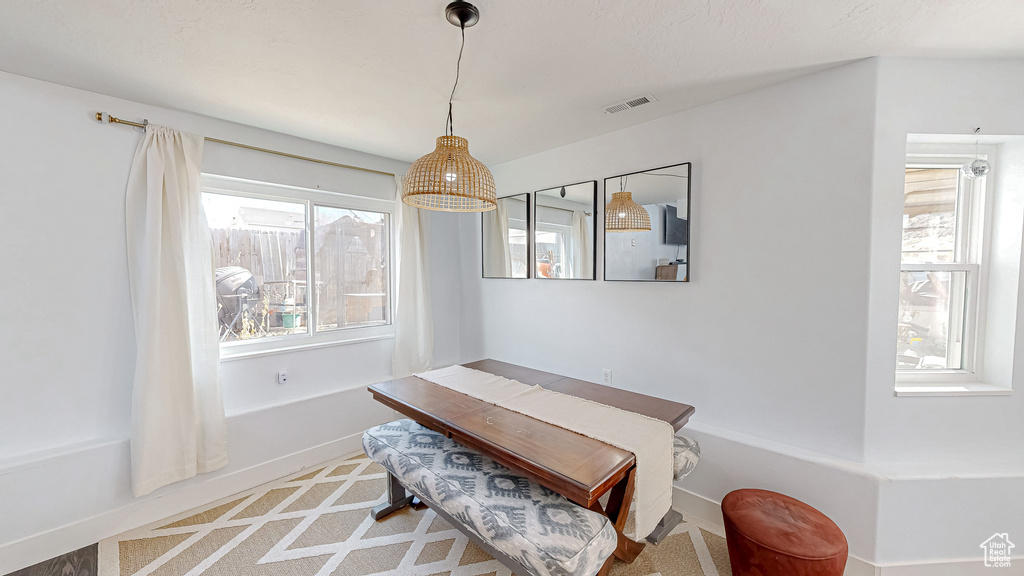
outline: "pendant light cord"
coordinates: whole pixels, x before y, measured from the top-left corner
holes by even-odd
[[[453,98],[458,84],[462,57],[465,44],[465,25],[464,23],[460,25],[461,33],[461,44],[457,64],[457,68],[455,82],[449,100],[449,109],[446,122],[445,135],[454,135],[453,116],[452,112]]]

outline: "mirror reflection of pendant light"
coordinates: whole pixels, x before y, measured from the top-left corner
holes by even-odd
[[[462,53],[465,43],[465,28],[473,26],[479,19],[479,10],[469,2],[455,1],[446,6],[446,16],[450,23],[459,27],[462,32],[462,45],[460,49],[455,82],[449,101],[449,108],[446,124],[445,135],[437,138],[435,150],[412,163],[405,178],[402,200],[409,205],[430,210],[456,212],[481,212],[496,209],[496,194],[493,176],[486,166],[471,156],[468,149],[468,140],[454,135],[452,112],[452,102],[458,82]]]
[[[631,192],[625,191],[626,178],[620,178],[620,192],[613,193],[611,201],[605,206],[605,232],[638,232],[651,231],[650,215],[644,208],[631,199]]]
[[[976,141],[976,151],[974,160],[965,164],[962,168],[964,175],[969,179],[974,179],[982,177],[988,174],[991,167],[988,161],[980,158],[979,153],[980,137]],[[980,132],[981,128],[979,126],[975,131],[976,136]]]

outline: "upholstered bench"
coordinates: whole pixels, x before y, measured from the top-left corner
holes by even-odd
[[[678,481],[692,473],[698,463],[700,455],[700,447],[696,440],[683,436],[675,436],[673,440],[673,480]],[[682,520],[682,514],[671,508],[655,528],[645,539],[652,544],[659,544]],[[629,523],[624,534],[629,538],[635,540],[640,540]]]
[[[700,447],[696,440],[683,436],[676,435],[673,440],[674,444],[673,448],[674,456],[674,480],[678,481],[684,478],[693,472],[699,460],[700,454]]]
[[[592,576],[598,573],[617,546],[617,535],[611,522],[603,515],[583,508],[529,479],[514,473],[482,454],[412,421],[404,419],[368,429],[362,439],[365,453],[389,472],[388,501],[370,512],[377,520],[408,503],[411,497],[405,494],[406,489],[455,526],[519,576]]]

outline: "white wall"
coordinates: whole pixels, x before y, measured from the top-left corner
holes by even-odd
[[[599,382],[601,368],[613,369],[615,386],[696,405],[697,411],[688,429],[705,446],[699,470],[680,487],[714,503],[732,489],[755,486],[783,491],[820,508],[844,529],[855,557],[884,566],[980,559],[980,542],[997,530],[1024,533],[1023,415],[1020,395],[986,398],[895,398],[893,377],[903,171],[907,133],[968,133],[980,124],[988,134],[1024,134],[1024,62],[942,62],[875,59],[828,70],[637,126],[492,167],[502,195],[680,162],[693,161],[690,284],[514,282],[480,279],[475,260],[479,245],[478,221],[460,220],[464,280],[463,361],[487,356]],[[1024,366],[1024,346],[1014,346],[1015,366]],[[1016,324],[1019,338],[1024,307],[1018,305]]]
[[[882,59],[879,66],[875,169],[872,202],[869,328],[867,355],[866,455],[869,461],[888,464],[905,477],[905,482],[882,483],[877,557],[882,561],[896,561],[906,558],[974,558],[977,545],[995,532],[1024,533],[1024,348],[1021,344],[1024,309],[1019,293],[1014,320],[1017,344],[1005,353],[1013,354],[1012,395],[972,397],[895,397],[893,339],[897,315],[897,278],[906,134],[969,134],[979,125],[986,134],[1024,135],[1024,61],[950,61]],[[1003,199],[1011,200],[1014,173],[1009,182],[998,183]],[[919,476],[916,469],[924,468],[926,473]]]
[[[195,115],[156,108],[16,76],[0,73],[0,107],[7,111],[0,137],[0,299],[7,307],[0,332],[0,390],[0,574],[114,534],[126,518],[155,520],[169,513],[132,499],[128,482],[127,442],[134,347],[133,325],[126,265],[124,192],[132,155],[142,134],[128,127],[101,125],[92,116],[99,111],[253,145],[403,174],[408,164]],[[358,450],[348,437],[393,414],[373,403],[363,385],[390,378],[392,341],[386,340],[223,362],[221,374],[229,422],[231,466],[182,485],[165,488],[143,502],[166,502],[181,494],[179,511],[245,488],[224,480],[260,469],[278,474],[331,457],[338,449]],[[202,169],[215,173],[327,190],[358,192],[362,185],[383,177],[208,143]],[[438,215],[429,221],[433,293],[459,295],[459,260],[448,255],[458,250],[454,216]],[[456,298],[435,298],[436,363],[445,365],[459,359],[461,318]],[[290,384],[280,387],[274,378],[279,367],[290,370]],[[59,528],[85,521],[92,532]],[[56,533],[33,542],[34,535],[56,529]]]
[[[940,459],[974,462],[1000,462],[1011,460],[1024,466],[1024,346],[1015,346],[1013,385],[1017,392],[1010,396],[958,398],[898,398],[893,395],[895,358],[892,335],[896,330],[898,303],[898,280],[906,134],[970,134],[979,125],[985,134],[1024,135],[1024,60],[978,61],[893,60],[883,59],[879,65],[874,191],[872,197],[870,294],[867,370],[866,452],[871,460],[887,462],[928,462]],[[1017,342],[1024,327],[1024,308],[1018,299],[1016,324]]]
[[[995,179],[995,197],[992,208],[991,235],[989,245],[989,272],[987,293],[988,309],[993,312],[988,314],[985,331],[984,361],[985,381],[1003,387],[1013,387],[1013,352],[1016,345],[1017,323],[1017,304],[1020,282],[1022,242],[1024,235],[1024,137],[1016,137],[1008,140],[999,146],[994,173]]]
[[[502,195],[547,188],[556,183],[603,178],[615,174],[690,161],[694,162],[691,222],[691,280],[689,284],[515,282],[480,279],[476,262],[480,243],[476,217],[461,220],[466,295],[478,293],[480,311],[473,326],[463,326],[463,360],[489,356],[596,381],[602,368],[613,369],[615,385],[696,405],[697,420],[836,455],[859,460],[863,441],[863,362],[868,244],[864,234],[869,221],[875,64],[866,62],[808,77],[491,168]]]

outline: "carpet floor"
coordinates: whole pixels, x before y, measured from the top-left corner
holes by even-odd
[[[340,459],[100,542],[99,576],[371,576],[510,576],[510,571],[429,509],[404,509],[377,523],[368,517],[368,510],[385,498],[385,470],[361,454],[347,459]],[[723,528],[686,515],[683,522],[658,546],[648,546],[631,565],[617,561],[611,573],[617,576],[731,576]]]

